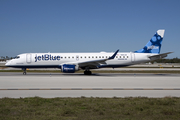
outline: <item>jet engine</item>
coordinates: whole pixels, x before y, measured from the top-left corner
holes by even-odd
[[[65,64],[61,66],[61,71],[65,73],[74,73],[74,72],[79,70],[79,66],[77,65]]]

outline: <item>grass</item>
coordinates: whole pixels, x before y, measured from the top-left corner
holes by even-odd
[[[152,98],[138,97],[134,98],[130,97],[126,98],[87,98],[83,97],[79,98],[45,98],[36,97],[32,98],[18,98],[20,99],[4,98],[0,99],[0,120],[19,119],[33,120],[31,119],[39,120],[49,120],[53,119],[66,120],[117,120],[121,119],[126,120],[152,120],[156,119],[161,120],[170,120],[168,119],[178,120],[180,116],[180,98],[171,97],[159,98]]]

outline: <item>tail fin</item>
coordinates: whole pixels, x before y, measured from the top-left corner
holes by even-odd
[[[134,52],[136,53],[155,53],[159,54],[161,49],[161,45],[163,38],[165,30],[158,30],[148,43],[146,44],[144,48],[137,51]]]

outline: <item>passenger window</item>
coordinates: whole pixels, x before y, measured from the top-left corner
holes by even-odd
[[[98,57],[101,58],[101,56]]]

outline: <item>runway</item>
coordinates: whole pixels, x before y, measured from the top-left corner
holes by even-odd
[[[70,74],[54,73],[28,73],[27,75],[23,75],[19,72],[0,72],[0,98],[7,97],[13,98],[28,97],[33,97],[37,96],[46,98],[65,97],[83,97],[81,96],[88,97],[164,97],[168,96],[175,97],[180,97],[180,74],[132,74],[130,73],[126,74],[112,73],[108,73],[94,74],[90,76],[86,76],[81,73]]]

